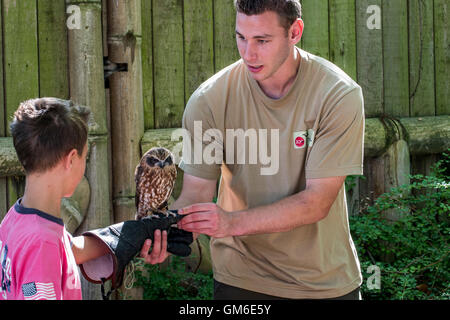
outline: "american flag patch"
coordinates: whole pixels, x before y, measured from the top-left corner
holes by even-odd
[[[30,282],[22,285],[22,289],[25,300],[56,300],[56,296],[54,288],[53,283]]]

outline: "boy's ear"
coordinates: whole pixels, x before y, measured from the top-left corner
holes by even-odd
[[[78,152],[74,147],[63,159],[64,170],[65,169],[70,169],[72,166],[74,157],[77,156],[78,156]]]

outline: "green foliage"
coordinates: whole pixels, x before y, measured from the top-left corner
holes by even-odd
[[[135,286],[144,288],[143,300],[209,300],[213,298],[213,282],[212,271],[208,274],[195,273],[188,271],[186,264],[180,257],[175,256],[171,256],[169,266],[165,266],[142,263],[140,268],[135,271],[135,275],[136,279]]]
[[[450,247],[448,243],[450,232],[449,216],[450,210],[449,155],[444,153],[444,158],[435,165],[430,176],[416,175],[411,177],[411,184],[392,189],[389,193],[381,195],[374,204],[358,215],[350,217],[350,225],[353,239],[357,249],[364,279],[362,290],[364,299],[384,300],[391,299],[449,299],[450,273]],[[371,265],[377,265],[381,272],[381,288],[370,290],[365,283],[374,273],[367,273],[367,268]],[[397,220],[386,219],[388,213],[395,216]]]

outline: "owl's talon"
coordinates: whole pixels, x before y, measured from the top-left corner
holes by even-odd
[[[174,217],[177,217],[177,213],[170,211],[168,211],[168,215],[170,215]]]
[[[154,210],[156,211],[153,211],[152,216],[153,218],[153,216],[159,218],[167,218],[168,216],[167,212],[162,211],[158,210]]]

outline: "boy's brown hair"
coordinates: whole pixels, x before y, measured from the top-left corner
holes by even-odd
[[[20,104],[10,125],[10,128],[17,155],[27,174],[37,172],[44,172],[53,167],[66,155],[73,149],[76,149],[80,157],[87,142],[88,132],[88,121],[90,113],[89,108],[81,106],[75,105],[72,101],[55,98],[39,98],[25,101]]]
[[[302,12],[301,5],[299,0],[234,0],[234,4],[237,11],[246,15],[258,15],[263,13],[267,11],[273,11],[277,13],[280,19],[281,26],[285,28],[286,32],[287,32],[294,22],[299,18],[301,18]]]

